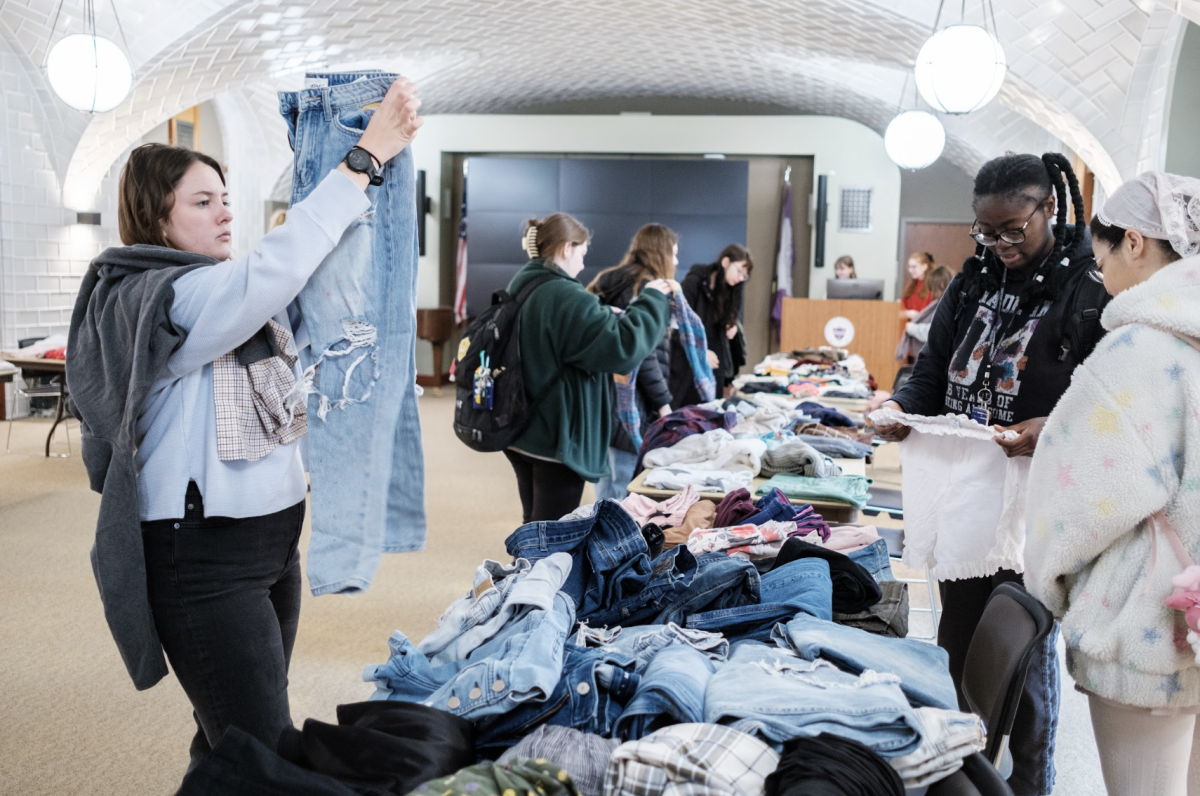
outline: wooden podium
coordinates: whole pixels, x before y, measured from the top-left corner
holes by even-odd
[[[787,352],[803,348],[834,345],[861,356],[880,389],[890,390],[899,367],[903,364],[894,359],[895,349],[899,341],[898,328],[901,306],[899,301],[886,301],[783,298],[782,309],[780,351]],[[826,329],[830,321],[836,318],[846,319],[853,328],[853,337],[847,342],[834,343],[826,338]],[[846,338],[850,326],[839,322],[831,332]]]

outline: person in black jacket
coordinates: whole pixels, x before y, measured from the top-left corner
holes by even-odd
[[[719,397],[745,363],[745,345],[739,321],[743,304],[744,284],[754,268],[750,252],[743,246],[732,244],[723,249],[715,263],[694,265],[682,283],[684,298],[704,323],[708,344],[708,360],[713,369]],[[677,333],[672,333],[670,387],[675,406],[680,407],[700,403],[700,398],[694,383],[694,375],[684,356],[677,338]]]
[[[1090,354],[1103,331],[1097,320],[1109,296],[1092,276],[1096,265],[1085,226],[1067,224],[1068,184],[1077,219],[1085,218],[1082,196],[1068,160],[1060,154],[1009,154],[986,163],[975,178],[973,206],[977,217],[972,233],[978,248],[946,290],[933,317],[928,340],[916,362],[912,377],[883,406],[918,415],[967,414],[998,431],[1017,431],[1015,440],[996,440],[1009,457],[1032,455],[1049,413],[1069,386],[1074,369]],[[1052,635],[1045,649],[1033,658],[1011,738],[1014,767],[1009,783],[1017,796],[1049,795],[1054,784],[1053,747],[1058,705],[1058,670]],[[961,694],[962,674],[970,641],[993,589],[1002,582],[1023,580],[1018,572],[1002,569],[987,576],[940,582],[942,611],[937,642],[948,651],[951,674]],[[882,438],[897,441],[906,438],[909,428],[895,425],[876,428]]]
[[[667,227],[659,224],[648,224],[639,229],[631,241],[629,249],[619,264],[603,271],[588,285],[588,290],[600,298],[601,303],[623,310],[634,300],[648,282],[659,279],[670,280],[674,290],[680,286],[673,281],[678,261],[678,235]],[[643,434],[652,422],[672,412],[672,401],[668,378],[671,372],[669,338],[665,333],[662,340],[638,368],[636,378],[636,395]],[[597,499],[623,499],[627,493],[627,486],[634,476],[638,449],[615,415],[609,453],[609,474],[596,483]]]

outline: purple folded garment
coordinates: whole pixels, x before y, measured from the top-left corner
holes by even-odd
[[[723,500],[718,504],[713,528],[725,528],[739,525],[758,511],[747,489],[739,489],[727,494]]]

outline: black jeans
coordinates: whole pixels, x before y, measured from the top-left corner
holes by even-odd
[[[517,478],[519,492],[523,508],[523,523],[557,520],[579,507],[584,487],[584,479],[564,464],[534,458],[506,448],[504,453],[512,465]]]
[[[182,519],[142,522],[149,595],[156,628],[169,662],[193,707],[198,730],[191,744],[191,769],[214,748],[228,727],[236,726],[274,749],[284,728],[292,726],[287,691],[287,674],[298,625],[302,582],[298,546],[305,510],[304,502],[270,515],[240,519],[204,516],[201,494],[193,481],[189,485]]]
[[[1014,723],[1009,747],[1013,760],[1013,772],[1008,782],[1016,796],[1042,796],[1052,791],[1055,777],[1053,758],[1059,708],[1059,684],[1056,648],[1057,631],[1053,630],[1042,650],[1035,652],[1030,664]],[[943,607],[938,629],[938,645],[948,651],[950,672],[957,690],[961,710],[970,712],[961,690],[963,672],[971,638],[982,616],[991,593],[1000,583],[1011,582],[1023,585],[1023,576],[1011,570],[1001,570],[991,576],[938,582]]]

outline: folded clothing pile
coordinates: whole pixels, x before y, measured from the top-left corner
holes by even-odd
[[[939,781],[962,768],[965,758],[984,749],[986,744],[986,735],[982,720],[978,716],[953,710],[946,710],[923,706],[915,711],[921,726],[922,741],[918,749],[906,755],[891,759],[890,764],[901,777],[906,788],[912,789],[924,787]]]
[[[637,470],[642,470],[642,458],[647,452],[660,448],[669,447],[689,436],[717,429],[729,430],[737,424],[739,418],[736,412],[719,410],[713,411],[703,409],[697,406],[689,406],[675,411],[653,422],[647,430],[639,454]]]
[[[670,446],[647,451],[642,458],[645,469],[683,465],[696,469],[709,470],[749,471],[753,475],[757,475],[761,468],[762,455],[767,451],[766,443],[756,437],[737,439],[728,431],[721,428],[699,434],[691,435]]]
[[[781,473],[773,476],[767,481],[759,485],[757,493],[761,495],[777,489],[790,499],[810,501],[832,501],[852,504],[860,509],[868,503],[870,480],[862,476],[852,475],[841,475],[823,478],[817,478]]]
[[[646,472],[643,482],[647,487],[665,490],[681,490],[691,486],[700,492],[725,494],[736,490],[749,488],[753,484],[754,474],[748,470],[731,471],[710,469],[691,465],[673,465],[662,467],[657,467]]]

